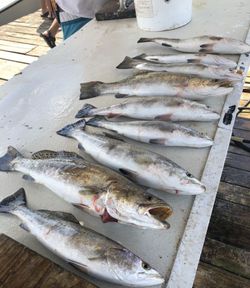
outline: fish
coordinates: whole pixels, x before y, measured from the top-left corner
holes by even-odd
[[[172,213],[172,207],[157,197],[145,192],[143,189],[118,173],[105,167],[86,161],[76,153],[61,151],[57,152],[48,150],[39,151],[33,154],[32,159],[24,158],[15,148],[10,146],[6,154],[0,158],[0,171],[16,171],[25,174],[23,179],[42,184],[48,188],[61,198],[79,208],[84,210],[88,213],[101,218],[104,223],[111,222],[118,222],[122,224],[129,224],[144,229],[148,228],[153,229],[168,229],[170,226],[166,220]]]
[[[234,61],[219,55],[204,54],[200,53],[199,54],[181,53],[177,54],[159,55],[147,54],[143,53],[132,58],[137,59],[149,61],[153,63],[162,63],[171,65],[186,64],[200,64],[210,66],[217,66],[234,69],[237,67],[237,63]]]
[[[224,80],[204,79],[196,77],[176,74],[170,74],[163,72],[142,72],[117,82],[111,83],[106,83],[95,81],[84,83],[81,84],[81,89],[80,100],[108,94],[114,94],[116,98],[122,98],[132,96],[176,96],[196,100],[203,99],[209,96],[217,97],[218,96],[223,96],[233,91],[233,84],[229,81]]]
[[[57,134],[66,137],[76,139],[80,144],[80,148],[83,150],[98,162],[110,168],[118,171],[128,178],[141,185],[174,194],[183,195],[195,195],[205,192],[206,187],[189,172],[164,156],[123,141],[119,137],[105,133],[90,133],[84,130],[86,125],[86,120],[80,120],[73,124],[69,124],[57,132]]]
[[[121,103],[105,107],[98,108],[86,102],[76,115],[76,118],[90,117],[98,115],[100,116],[104,116],[108,118],[117,118],[121,116],[138,119],[147,120],[176,121],[200,121],[204,122],[218,120],[220,117],[220,115],[212,110],[207,105],[181,98],[177,97],[167,97],[164,96],[160,97],[135,97],[132,102],[130,98],[126,100]]]
[[[120,69],[131,69],[133,68],[142,71],[147,71],[166,72],[176,74],[180,74],[197,76],[203,78],[215,79],[219,79],[231,81],[243,81],[243,72],[240,70],[236,71],[236,70],[226,68],[222,68],[215,66],[208,66],[199,64],[199,65],[195,64],[175,65],[170,65],[158,63],[153,63],[149,61],[145,60],[134,59],[126,56],[122,63],[121,63],[115,68]]]
[[[250,45],[242,41],[236,39],[225,37],[213,36],[207,35],[203,35],[205,36],[201,36],[185,39],[181,39],[159,38],[140,38],[137,43],[154,42],[163,46],[182,52],[200,53],[231,54],[241,54],[250,52]]]
[[[45,210],[35,210],[28,207],[26,197],[25,190],[22,188],[13,194],[7,197],[0,202],[0,213],[7,213],[17,216],[22,222],[20,227],[34,236],[43,245],[52,252],[79,270],[97,278],[122,285],[137,287],[143,287],[161,284],[164,280],[162,276],[146,262],[126,248],[114,241],[84,226],[80,225],[79,221],[71,214],[66,212]]]
[[[85,123],[88,125],[108,129],[126,137],[142,142],[167,146],[171,146],[190,147],[199,148],[208,147],[213,145],[213,140],[204,134],[197,131],[193,129],[185,127],[181,125],[170,122],[154,121],[129,121],[125,122],[109,121],[105,120],[105,118],[101,116],[96,116]]]

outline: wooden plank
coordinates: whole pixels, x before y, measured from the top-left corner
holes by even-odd
[[[201,261],[224,269],[228,271],[250,279],[250,252],[224,243],[210,238],[206,238],[201,257]]]
[[[4,45],[0,44],[0,50],[8,52],[20,53],[25,54],[29,52],[29,51],[33,49],[31,48],[27,48],[29,49],[22,47],[20,47],[17,42],[16,45],[17,46],[10,45],[12,46],[6,45]]]
[[[229,146],[228,152],[231,152],[236,154],[249,156],[249,152],[246,151],[241,148],[236,146],[232,144]]]
[[[249,228],[227,220],[224,218],[220,219],[220,218],[213,215],[212,215],[208,230],[207,237],[223,242],[230,245],[238,247],[244,249],[250,250],[250,245],[249,241],[250,237],[250,230]]]
[[[217,268],[211,265],[203,263],[200,263],[199,267],[198,268],[196,277],[193,288],[249,288],[250,286],[250,280],[247,279],[225,271],[219,268]]]
[[[37,60],[37,57],[15,53],[4,51],[0,51],[0,59],[13,61],[17,62],[30,64],[36,60]]]
[[[233,167],[236,168],[248,171],[250,171],[250,154],[249,152],[249,156],[244,155],[240,155],[233,153],[229,152],[226,159],[225,166]]]
[[[28,51],[27,55],[36,56],[38,57],[42,55],[45,55],[51,48],[47,46],[46,47],[42,46],[37,46],[37,47],[33,49],[29,52]]]
[[[20,43],[13,41],[11,41],[0,39],[0,45],[10,46],[15,47],[17,46],[24,49],[28,50],[27,52],[31,49],[32,49],[36,46],[28,44]],[[24,53],[26,53],[25,51]]]
[[[14,75],[20,73],[27,65],[28,64],[14,62],[3,60],[0,59],[0,78],[4,80],[7,80],[11,79]]]
[[[7,24],[0,27],[0,31],[3,32],[14,32],[26,34],[36,35],[38,34],[37,30],[37,26],[36,28],[30,27],[28,27],[14,26]]]
[[[234,126],[234,128],[245,130],[250,131],[250,118],[249,120],[244,118],[238,117],[237,116]],[[249,114],[250,116],[250,111]],[[241,113],[240,115],[242,115]],[[250,139],[250,136],[249,137]]]
[[[35,46],[41,46],[48,47],[48,46],[42,38],[38,37],[37,37],[34,39],[29,39],[20,37],[18,37],[22,35],[17,34],[19,35],[17,36],[1,35],[1,39],[11,41],[18,43],[29,44],[31,44]]]
[[[250,220],[249,222],[250,216],[250,211],[249,207],[224,200],[220,199],[216,199],[216,200],[213,211],[213,217],[223,219],[232,223],[237,223],[235,224],[241,225],[250,229]],[[249,244],[250,246],[250,241]]]
[[[238,168],[234,168],[226,166],[223,171],[221,179],[221,181],[233,184],[244,187],[250,187],[250,171],[240,170]]]
[[[222,199],[230,201],[234,203],[244,205],[250,207],[250,189],[248,188],[238,186],[223,182],[220,182],[220,184],[217,195],[217,199]]]
[[[21,287],[30,288],[41,287],[39,288],[52,287],[56,287],[61,288],[65,287],[70,288],[96,288],[96,286],[81,278],[63,269],[49,260],[32,251],[21,244],[2,234],[0,236],[0,282],[2,287],[20,288]]]

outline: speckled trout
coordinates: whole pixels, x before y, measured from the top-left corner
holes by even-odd
[[[142,38],[138,40],[138,43],[150,42],[154,42],[163,46],[168,47],[175,50],[183,52],[197,52],[204,53],[227,54],[235,54],[250,53],[250,45],[236,39],[224,37],[213,36],[209,36],[205,35],[206,36],[202,36],[185,39],[180,39],[158,38]]]
[[[224,80],[204,79],[196,77],[177,74],[170,74],[163,72],[140,72],[140,73],[129,77],[123,80],[113,83],[93,82],[81,83],[81,92],[80,99],[85,99],[107,94],[115,94],[117,98],[122,98],[132,96],[177,96],[194,100],[203,99],[209,96],[222,96],[230,93],[233,89],[233,84],[229,81]]]
[[[40,242],[47,248],[60,257],[80,270],[100,279],[122,285],[144,287],[163,283],[163,277],[140,258],[124,247],[108,238],[94,231],[80,225],[77,219],[71,214],[63,212],[44,210],[34,210],[27,207],[25,192],[22,187],[15,193],[0,202],[0,213],[9,213],[18,217],[22,222],[21,227],[32,234]]]
[[[142,142],[167,146],[173,146],[190,147],[199,148],[208,147],[213,145],[213,140],[204,134],[197,131],[193,129],[185,127],[181,125],[170,122],[156,121],[126,121],[128,122],[109,121],[105,120],[102,116],[97,116],[87,121],[87,125],[108,129],[126,137]]]
[[[184,64],[199,64],[206,65],[219,66],[233,69],[237,67],[237,63],[234,61],[229,59],[222,56],[217,55],[205,54],[201,53],[197,54],[184,53],[180,53],[178,54],[157,55],[149,54],[141,54],[135,57],[132,58],[135,59],[141,59],[149,61],[155,63],[161,63],[173,65]]]
[[[199,77],[213,79],[218,79],[232,81],[243,81],[243,75],[241,70],[236,71],[231,69],[214,66],[208,66],[199,64],[199,65],[195,64],[175,65],[171,65],[159,63],[153,63],[146,60],[134,59],[126,56],[122,63],[117,66],[118,69],[135,69],[143,71],[148,71],[165,72],[175,74],[180,74],[197,76]]]
[[[80,143],[82,148],[98,162],[120,172],[132,180],[142,185],[171,193],[185,195],[193,195],[202,193],[206,190],[205,186],[190,173],[169,159],[161,155],[122,141],[117,139],[113,139],[114,135],[95,133],[90,133],[83,130],[86,124],[85,120],[81,120],[73,124],[68,125],[59,131],[56,132],[60,135],[76,139]]]
[[[217,120],[221,117],[219,114],[211,110],[207,105],[181,98],[173,97],[137,97],[132,99],[128,99],[121,103],[105,107],[98,108],[90,104],[86,103],[82,108],[76,115],[76,118],[88,117],[97,115],[104,116],[108,118],[116,118],[122,116],[138,119],[151,120],[174,121],[212,121]]]
[[[88,162],[75,153],[71,152],[56,152],[47,150],[36,152],[31,159],[24,158],[15,148],[9,147],[7,152],[0,160],[0,171],[16,171],[24,173],[24,178],[44,185],[66,201],[96,216],[100,216],[104,222],[109,222],[113,221],[121,223],[130,224],[143,228],[162,229],[169,228],[169,224],[165,221],[172,213],[171,207],[160,199],[150,194],[144,192],[142,188],[136,185],[121,175],[105,167]]]

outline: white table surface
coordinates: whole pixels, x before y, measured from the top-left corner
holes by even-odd
[[[166,48],[150,44],[135,44],[140,37],[155,37],[153,36],[184,38],[207,34],[231,37],[241,40],[246,39],[250,22],[250,0],[237,1],[229,0],[193,0],[193,20],[188,25],[176,30],[155,33],[138,30],[135,19],[100,22],[92,21],[72,37],[26,68],[21,74],[15,77],[0,88],[0,154],[5,153],[7,146],[11,145],[17,148],[27,157],[32,152],[44,149],[66,150],[79,152],[75,141],[58,136],[55,132],[67,124],[75,121],[74,116],[84,103],[90,103],[100,107],[109,104],[117,103],[124,100],[116,99],[111,95],[79,101],[80,83],[88,81],[115,81],[131,75],[132,71],[123,71],[114,69],[126,55],[133,56],[143,53],[174,53]],[[25,182],[18,173],[0,173],[0,195],[1,199],[23,186],[26,190],[30,207],[40,209],[62,210],[72,212],[88,226],[123,244],[141,257],[166,277],[167,287],[178,288],[190,288],[192,284],[210,217],[229,143],[233,123],[227,127],[213,123],[187,123],[187,125],[216,138],[212,149],[170,148],[138,144],[167,156],[188,170],[207,185],[208,190],[205,194],[196,197],[169,195],[154,190],[155,194],[160,196],[173,206],[174,212],[170,219],[171,228],[166,231],[142,230],[127,226],[112,223],[102,224],[100,220],[72,207],[43,186]],[[31,235],[19,228],[19,220],[13,216],[0,215],[0,232],[4,233],[63,266],[72,269],[63,261],[48,251]],[[209,98],[204,102],[220,113],[231,104],[237,104],[242,87],[240,85],[230,96],[213,99]],[[105,283],[83,275],[101,287],[112,288],[120,286]],[[243,56],[244,66],[248,66],[248,57]],[[238,57],[230,57],[238,62]]]

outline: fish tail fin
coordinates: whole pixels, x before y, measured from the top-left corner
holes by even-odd
[[[56,132],[59,135],[71,138],[73,134],[73,132],[77,130],[81,130],[85,128],[86,124],[86,122],[83,118],[82,120],[80,120],[72,124],[70,124],[61,129]]]
[[[132,58],[135,59],[141,60],[146,59],[144,58],[148,55],[144,53],[139,55],[138,55]]]
[[[136,42],[139,43],[152,42],[152,39],[150,38],[141,38]]]
[[[18,157],[24,157],[14,148],[15,147],[9,146],[6,154],[0,158],[0,171],[13,171],[12,162],[12,161]]]
[[[101,93],[101,86],[105,83],[98,81],[90,81],[92,82],[81,83],[80,96],[80,100],[82,99],[86,99],[95,97],[100,95]]]
[[[27,201],[26,200],[25,190],[22,188],[21,188],[13,194],[7,197],[0,202],[0,213],[12,213],[10,212],[14,210],[19,206],[26,206]]]
[[[91,116],[92,113],[91,113],[93,109],[96,109],[96,107],[92,105],[87,103],[88,104],[84,104],[84,107],[83,105],[82,109],[79,110],[75,117],[76,118],[82,118],[84,117]]]
[[[138,65],[138,60],[133,58],[131,58],[127,56],[126,56],[122,62],[115,68],[120,69],[130,69],[135,67],[136,65],[137,63]]]
[[[91,126],[98,127],[100,126],[99,123],[104,120],[105,121],[106,121],[104,117],[100,116],[96,116],[92,118],[87,121],[86,124]]]

